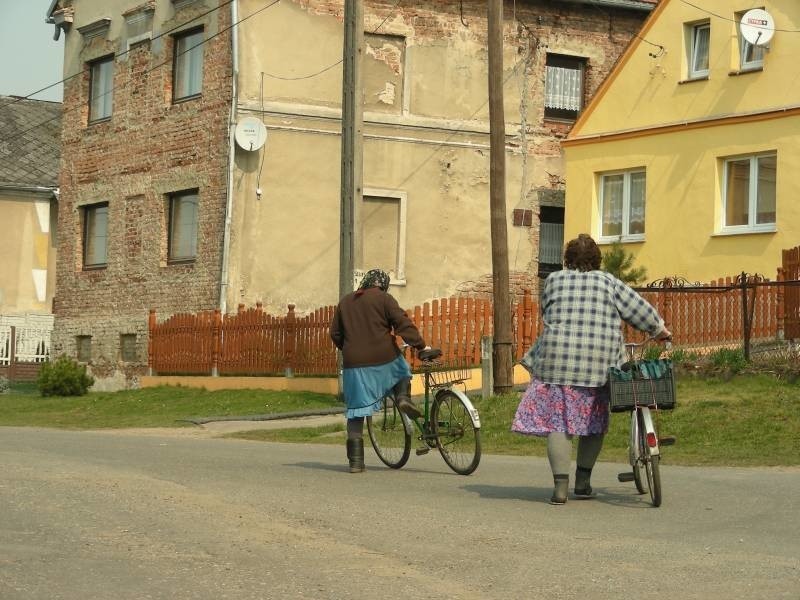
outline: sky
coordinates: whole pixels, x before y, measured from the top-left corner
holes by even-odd
[[[63,32],[58,42],[53,40],[54,25],[45,23],[44,19],[52,0],[0,0],[0,74],[0,95],[10,95],[25,96],[63,79]],[[64,87],[60,84],[32,97],[35,99],[61,101]]]

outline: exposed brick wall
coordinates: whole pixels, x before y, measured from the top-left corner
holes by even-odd
[[[146,371],[148,309],[157,308],[161,314],[211,309],[218,305],[225,204],[227,193],[228,120],[231,97],[231,59],[229,31],[223,33],[204,45],[202,97],[177,103],[172,102],[172,63],[174,40],[169,36],[134,46],[130,53],[115,60],[113,112],[110,121],[88,124],[89,71],[66,82],[64,92],[63,144],[60,186],[58,256],[53,355],[76,356],[76,335],[92,335],[92,358],[88,366],[97,379],[112,377],[124,385]],[[197,261],[189,264],[167,264],[168,193],[197,188],[199,201]],[[107,268],[84,271],[82,263],[82,207],[99,202],[109,202]],[[122,41],[96,38],[83,47],[81,61],[123,51]],[[229,27],[230,11],[223,8],[192,24],[204,24],[207,34]],[[137,362],[121,362],[120,334],[136,334]],[[180,11],[171,22],[161,24],[161,31],[191,19],[206,7],[192,6]],[[122,19],[122,15],[108,15],[113,19]]]

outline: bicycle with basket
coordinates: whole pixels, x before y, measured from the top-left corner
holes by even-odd
[[[638,492],[642,495],[648,491],[654,508],[662,504],[662,487],[660,469],[661,447],[675,444],[675,438],[671,436],[658,437],[656,419],[659,410],[672,410],[676,406],[674,373],[672,361],[668,359],[644,359],[644,350],[649,341],[641,343],[625,343],[628,360],[621,368],[612,368],[609,373],[610,398],[609,403],[611,412],[630,412],[629,460],[632,471],[618,474],[619,482],[634,481]]]
[[[471,369],[465,364],[458,362],[443,363],[440,359],[442,352],[438,349],[421,350],[418,355],[422,362],[420,369],[424,379],[425,394],[421,417],[413,420],[398,410],[394,396],[390,394],[382,400],[379,410],[367,419],[367,428],[372,445],[381,462],[397,470],[406,464],[410,456],[412,436],[415,432],[420,445],[416,451],[417,455],[425,454],[436,447],[447,465],[458,474],[469,475],[477,468],[481,457],[480,420],[478,412],[464,392],[456,387],[471,378]]]

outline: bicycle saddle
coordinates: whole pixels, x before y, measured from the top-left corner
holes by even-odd
[[[435,348],[424,350],[420,350],[417,354],[420,360],[427,361],[436,359],[442,355],[441,349]]]

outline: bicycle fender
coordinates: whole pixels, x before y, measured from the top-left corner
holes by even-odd
[[[451,388],[445,388],[436,393],[437,395],[445,391],[449,391],[456,395],[464,404],[466,407],[474,427],[480,430],[480,418],[477,410],[466,395],[459,390]]]
[[[653,433],[658,440],[653,421],[651,411],[647,408],[643,408],[642,411],[643,420],[644,424],[645,432],[649,434]],[[656,440],[656,445],[650,448],[650,455],[653,456],[660,455],[660,452],[658,443]]]

